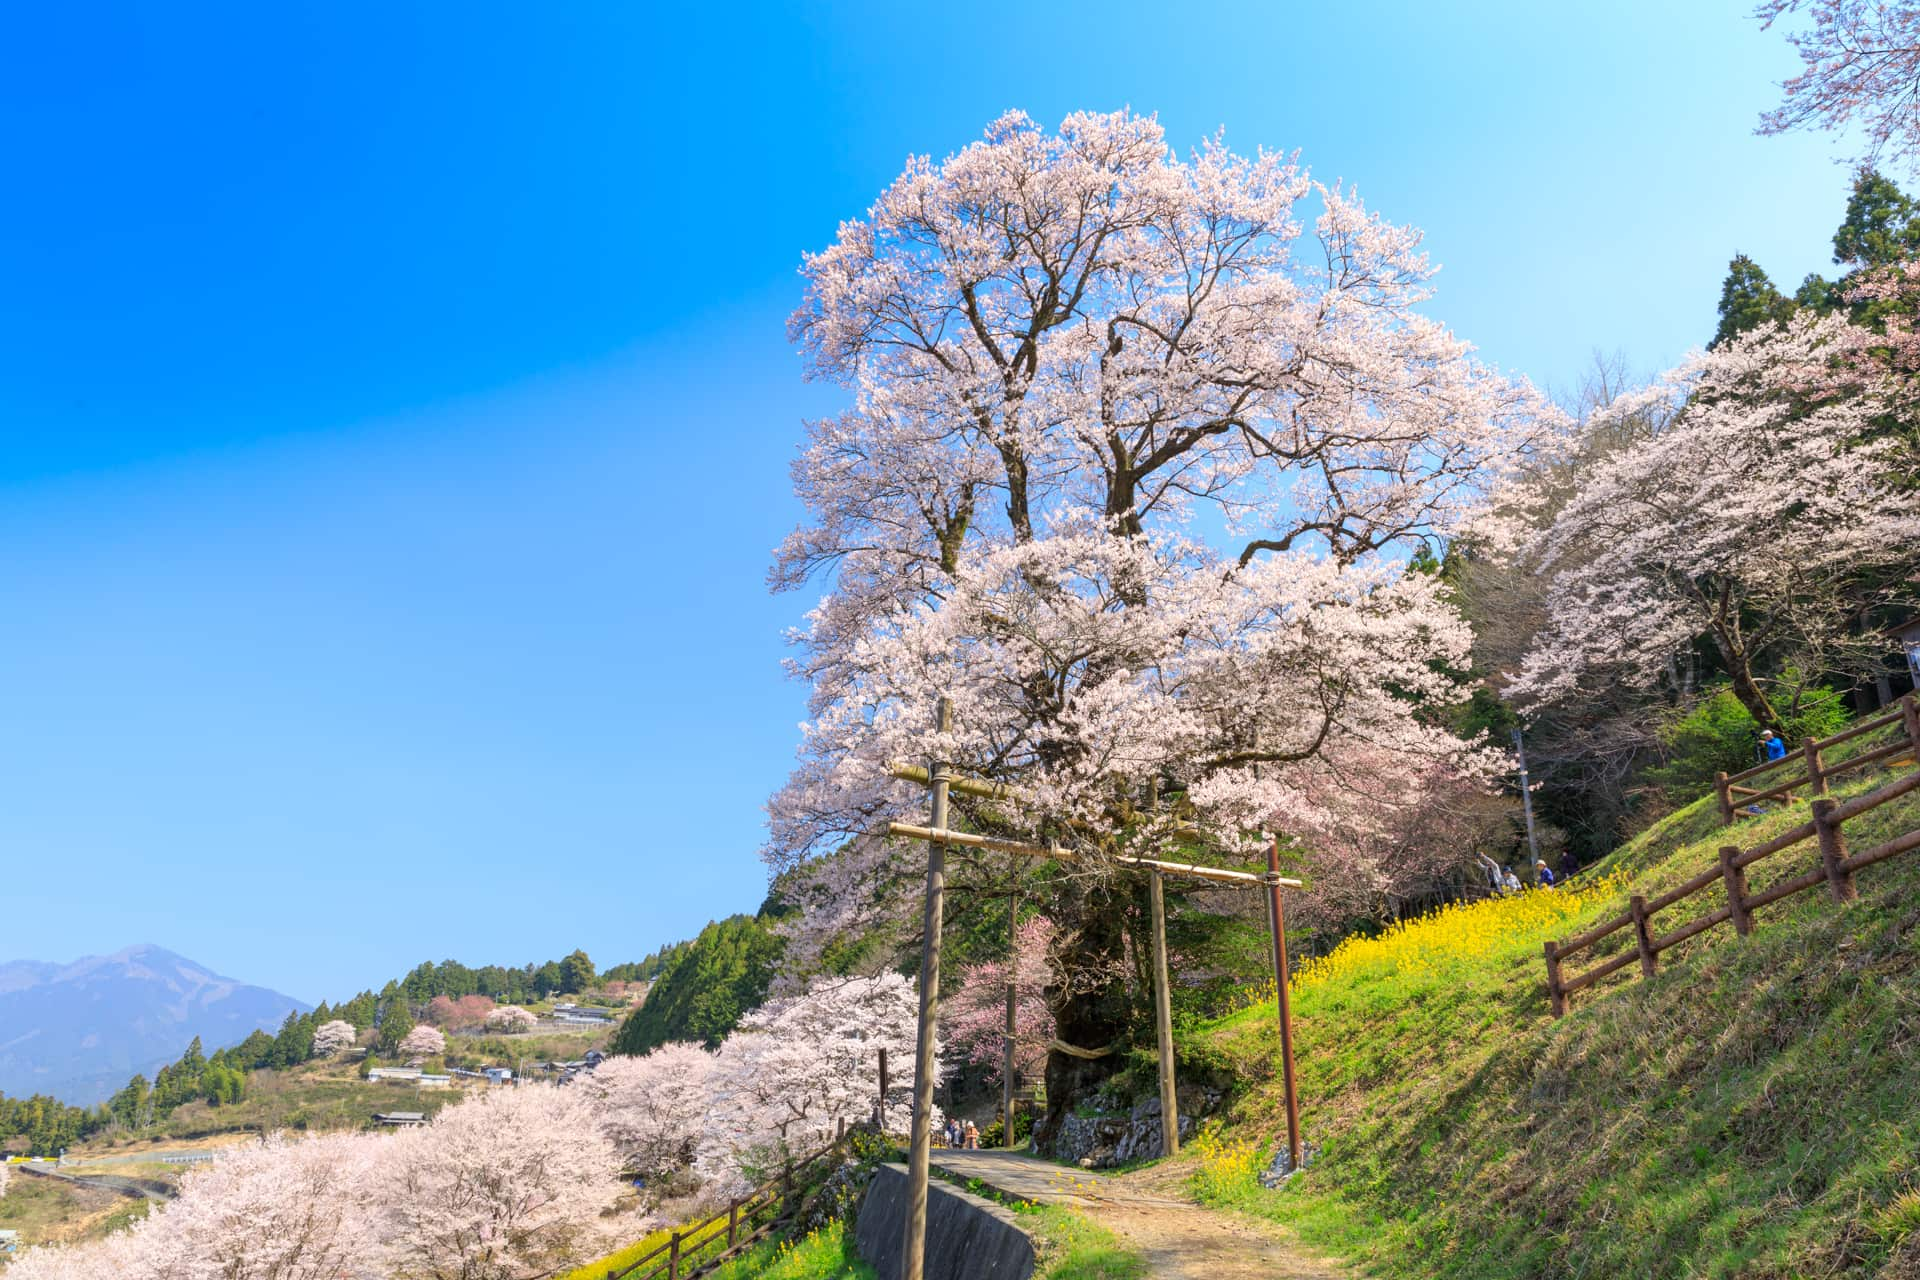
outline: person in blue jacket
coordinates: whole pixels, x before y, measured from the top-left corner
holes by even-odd
[[[1787,753],[1784,741],[1769,729],[1764,729],[1761,734],[1761,743],[1766,761],[1771,761],[1783,759]]]

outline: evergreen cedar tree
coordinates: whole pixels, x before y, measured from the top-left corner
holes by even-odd
[[[943,163],[916,157],[864,215],[804,262],[805,295],[789,326],[812,375],[851,389],[851,409],[809,426],[793,474],[809,517],[778,552],[771,581],[788,589],[832,570],[792,662],[813,688],[799,769],[771,803],[769,859],[777,873],[804,867],[891,818],[925,821],[925,789],[889,777],[890,762],[948,758],[961,772],[1010,784],[1017,800],[955,803],[959,821],[1017,839],[1059,839],[1089,857],[1175,849],[1175,826],[1197,823],[1222,857],[1260,857],[1262,831],[1280,829],[1329,851],[1351,840],[1359,804],[1326,802],[1347,792],[1416,804],[1434,779],[1485,779],[1504,762],[1441,728],[1434,711],[1462,699],[1469,632],[1432,576],[1405,572],[1404,557],[1425,540],[1445,537],[1526,451],[1564,428],[1562,416],[1522,382],[1500,375],[1425,311],[1432,275],[1416,230],[1381,219],[1349,188],[1318,183],[1288,155],[1236,155],[1216,138],[1179,157],[1152,118],[1075,113],[1054,133],[1015,112]],[[1050,1054],[1044,1143],[1071,1107],[1118,1066],[1140,1021],[1128,960],[1137,886],[1129,876],[1049,877],[1037,907],[1056,925],[1053,960],[1068,981],[1048,995],[1060,1040],[1094,1056]],[[820,859],[824,876],[870,875],[833,897],[844,906],[784,923],[791,963],[831,954],[830,930],[925,857],[919,846]],[[1216,523],[1239,534],[1226,548],[1191,535]],[[934,733],[940,698],[955,703],[954,731]]]
[[[870,1113],[878,1094],[878,1056],[883,1047],[899,1061],[912,1051],[917,1003],[912,983],[897,975],[823,981],[800,995],[775,999],[749,1014],[714,1054],[689,1044],[671,1044],[643,1057],[612,1058],[568,1088],[534,1084],[480,1091],[446,1108],[422,1127],[393,1132],[336,1133],[233,1147],[183,1180],[178,1198],[157,1206],[140,1222],[95,1243],[30,1249],[9,1267],[9,1280],[341,1280],[541,1280],[574,1269],[663,1224],[697,1218]],[[888,1110],[891,1126],[905,1125],[906,1090],[898,1090]]]
[[[692,1041],[715,1047],[739,1022],[743,1015],[766,1000],[783,945],[764,920],[756,916],[739,915],[708,924],[657,979],[643,1004],[625,1020],[609,1045],[614,1053],[641,1054],[673,1041]]]

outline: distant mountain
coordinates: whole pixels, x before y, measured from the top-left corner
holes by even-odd
[[[138,1072],[151,1080],[160,1067],[176,1059],[197,1035],[208,1053],[244,1039],[255,1030],[276,1031],[290,1011],[305,1012],[311,1007],[290,997],[218,975],[188,959],[153,945],[138,945],[106,957],[85,957],[65,965],[23,960],[0,964],[0,1092],[16,1097],[45,1092],[77,1106],[102,1102]]]

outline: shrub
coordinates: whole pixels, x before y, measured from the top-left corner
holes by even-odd
[[[1697,703],[1663,730],[1660,739],[1667,757],[1663,764],[1648,768],[1643,775],[1647,782],[1674,793],[1676,799],[1689,800],[1710,791],[1717,772],[1736,773],[1755,764],[1760,726],[1730,690],[1722,688]],[[1796,709],[1783,715],[1789,749],[1808,738],[1825,738],[1845,727],[1849,717],[1841,696],[1828,689],[1814,688],[1801,697]]]

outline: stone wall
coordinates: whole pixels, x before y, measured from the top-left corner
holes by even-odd
[[[929,1186],[924,1280],[1029,1280],[1036,1262],[1032,1242],[1006,1208],[962,1191],[934,1177]],[[907,1199],[907,1169],[899,1164],[884,1164],[877,1169],[860,1209],[855,1236],[857,1252],[877,1271],[879,1280],[899,1280]]]

